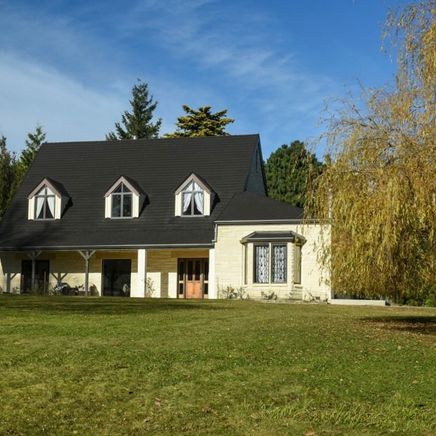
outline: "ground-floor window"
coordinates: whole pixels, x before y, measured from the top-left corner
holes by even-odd
[[[255,283],[287,283],[287,244],[263,243],[265,244],[256,244],[254,247],[254,265],[255,269],[254,273],[255,277]]]

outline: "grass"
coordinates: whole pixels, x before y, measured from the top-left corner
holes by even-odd
[[[344,307],[322,305],[272,304],[233,301],[207,302],[102,298],[0,296],[0,434],[180,434],[335,434],[436,434],[436,348],[436,309]]]

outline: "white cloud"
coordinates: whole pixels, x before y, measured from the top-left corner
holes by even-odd
[[[26,133],[33,130],[37,124],[41,124],[48,134],[48,141],[62,141],[104,139],[105,134],[119,116],[119,108],[124,105],[119,96],[98,92],[83,85],[77,81],[62,74],[55,70],[18,58],[13,55],[2,52],[0,56],[0,102],[0,133],[7,136],[10,147],[18,151],[23,145]]]

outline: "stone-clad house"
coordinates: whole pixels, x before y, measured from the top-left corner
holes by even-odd
[[[225,287],[243,288],[252,299],[262,294],[274,292],[281,298],[330,298],[330,289],[317,260],[317,244],[322,234],[318,223],[302,224],[303,209],[267,198],[259,135],[194,138],[57,143],[43,144],[0,226],[0,285],[4,292],[48,291],[61,282],[92,289],[100,295],[128,295],[135,297],[153,296],[167,298],[218,298]]]

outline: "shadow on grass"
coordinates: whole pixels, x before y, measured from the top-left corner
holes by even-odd
[[[394,316],[390,317],[366,317],[361,319],[364,321],[373,323],[380,327],[392,330],[406,331],[419,334],[436,335],[436,316]]]
[[[208,304],[204,301],[193,301],[179,300],[179,301],[160,299],[156,299],[133,300],[128,298],[118,297],[99,297],[95,298],[89,297],[53,297],[31,296],[2,296],[0,299],[0,308],[16,311],[25,311],[49,313],[72,313],[88,315],[122,315],[159,312],[168,311],[186,311],[223,310],[222,305],[214,304]],[[230,307],[225,307],[226,311]]]

